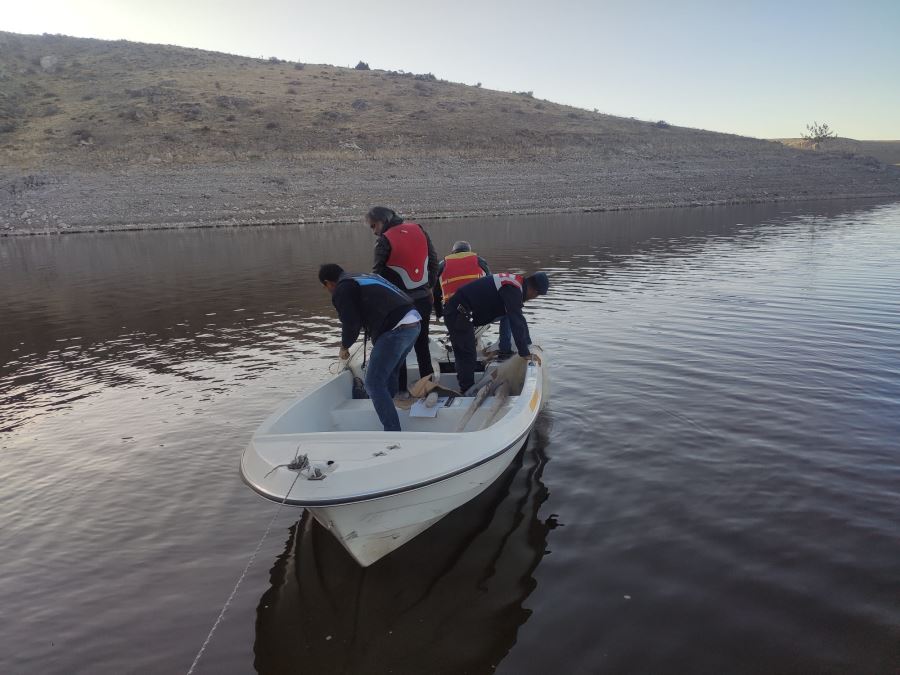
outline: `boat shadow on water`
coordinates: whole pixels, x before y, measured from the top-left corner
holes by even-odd
[[[285,550],[271,569],[271,587],[263,594],[257,608],[255,666],[259,673],[470,673],[491,672],[515,644],[518,631],[532,613],[523,605],[538,583],[532,575],[547,551],[547,534],[558,525],[554,514],[541,519],[538,514],[550,493],[542,480],[551,421],[549,410],[539,417],[525,446],[507,470],[483,493],[371,567],[361,568],[331,534],[306,514],[290,528]]]

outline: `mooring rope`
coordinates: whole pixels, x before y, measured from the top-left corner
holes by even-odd
[[[192,675],[219,624],[220,624],[236,594],[239,587],[247,574],[271,529],[275,521],[297,481],[300,477],[300,472],[298,471],[291,485],[280,504],[276,507],[271,519],[262,537],[259,541],[257,545],[220,612],[188,671],[186,675]]]
[[[363,349],[364,345],[357,345],[355,349],[350,354],[349,358],[345,361],[341,360],[331,363],[328,367],[329,374],[336,375],[346,369],[349,369],[349,363],[354,359],[361,349]],[[364,358],[364,363],[363,368],[365,365],[365,355]]]
[[[367,364],[367,350],[368,334],[368,330],[364,330],[363,353],[363,360],[362,367],[364,371]]]

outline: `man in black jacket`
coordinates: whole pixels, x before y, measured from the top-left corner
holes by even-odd
[[[444,321],[448,329],[454,354],[460,391],[465,392],[474,385],[474,374],[477,356],[474,327],[488,324],[503,316],[507,316],[519,356],[525,358],[540,359],[530,353],[529,346],[531,342],[527,322],[522,313],[522,307],[524,302],[546,294],[549,287],[549,279],[545,273],[539,272],[527,277],[505,273],[494,274],[471,282],[459,288],[444,307]]]
[[[393,400],[398,390],[399,371],[419,334],[421,317],[406,294],[382,277],[372,274],[347,275],[338,264],[322,264],[319,271],[319,280],[332,295],[332,303],[337,310],[342,326],[342,337],[339,357],[344,360],[349,359],[349,349],[358,338],[361,329],[365,329],[374,344],[366,367],[365,387],[385,431],[400,431],[400,422]]]
[[[374,251],[373,272],[385,278],[410,296],[422,319],[420,333],[414,346],[421,378],[430,375],[433,371],[429,346],[429,323],[433,300],[432,289],[437,284],[439,259],[428,234],[420,225],[405,221],[391,209],[384,207],[374,207],[367,213],[366,220],[373,233],[377,238]],[[405,392],[407,388],[407,375],[405,364],[400,369],[400,391]]]

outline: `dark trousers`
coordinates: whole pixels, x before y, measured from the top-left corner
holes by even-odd
[[[477,358],[475,332],[467,308],[460,305],[456,298],[452,298],[445,309],[444,322],[448,330],[455,360],[456,371],[459,384],[459,389],[463,394],[473,386]]]
[[[433,374],[429,344],[429,323],[433,305],[431,294],[413,301],[415,308],[422,317],[419,334],[414,346],[421,378]],[[399,382],[399,391],[405,391],[408,387],[408,377],[405,363],[400,367]]]

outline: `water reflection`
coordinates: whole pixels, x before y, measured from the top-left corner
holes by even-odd
[[[533,573],[547,552],[548,532],[558,525],[553,515],[543,517],[538,513],[550,493],[542,481],[551,418],[544,414],[510,468],[479,497],[455,511],[414,540],[369,568],[361,569],[327,531],[306,515],[291,530],[285,550],[271,570],[271,588],[263,595],[257,608],[255,666],[259,673],[490,673],[515,643],[518,631],[532,613],[524,604],[536,585]]]
[[[551,360],[553,429],[536,447],[554,459],[546,468],[533,452],[483,498],[446,520],[374,569],[358,571],[326,533],[302,523],[268,583],[265,566],[254,566],[204,658],[210,672],[289,671],[334,672],[373,664],[400,672],[446,670],[508,672],[895,672],[898,638],[897,579],[900,410],[900,205],[858,208],[829,204],[434,222],[428,226],[439,248],[467,237],[496,269],[546,268],[554,274],[553,296],[526,308]],[[4,541],[12,555],[0,556],[0,602],[11,621],[0,637],[0,672],[70,673],[88,663],[101,672],[184,672],[272,511],[240,482],[235,466],[250,433],[278,404],[323,379],[336,347],[335,315],[314,276],[323,258],[365,268],[373,239],[359,225],[0,239],[0,412]],[[543,557],[553,510],[567,525],[551,534],[552,555]]]
[[[357,225],[306,226],[275,228],[116,233],[0,239],[0,317],[0,431],[10,431],[47,412],[67,406],[106,387],[146,386],[148,377],[163,376],[207,382],[212,392],[276,366],[281,358],[320,356],[334,342],[336,322],[329,300],[316,280],[316,269],[323,260],[338,260],[349,269],[368,269],[373,240],[368,229]],[[813,238],[817,228],[833,229],[852,219],[852,207],[837,202],[817,205],[754,205],[735,208],[690,209],[432,222],[427,224],[438,249],[446,252],[455,239],[468,238],[496,270],[520,269],[523,261],[550,272],[566,298],[596,303],[599,292],[615,290],[624,274],[631,289],[677,288],[673,283],[691,259],[722,246],[758,247],[789,224],[806,223]],[[566,312],[565,302],[553,302],[545,311]],[[631,271],[646,266],[654,269],[637,277]]]

